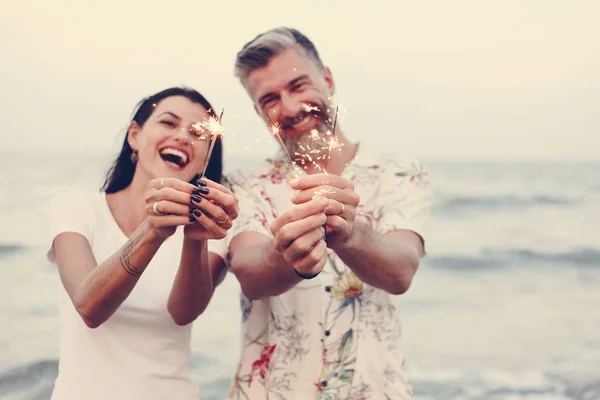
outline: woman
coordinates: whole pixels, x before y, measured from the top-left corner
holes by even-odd
[[[222,149],[220,141],[216,143],[207,170],[206,179],[198,180],[198,174],[204,169],[209,145],[208,133],[201,128],[203,121],[215,116],[209,103],[199,92],[185,88],[170,88],[147,98],[141,102],[131,122],[120,154],[107,175],[102,192],[90,194],[72,193],[60,195],[51,201],[48,214],[53,242],[47,257],[57,265],[64,289],[61,294],[60,349],[59,371],[52,400],[95,399],[199,399],[198,387],[191,378],[189,366],[191,324],[206,308],[216,287],[224,277],[226,246],[223,238],[237,216],[237,202],[231,192],[221,185]]]

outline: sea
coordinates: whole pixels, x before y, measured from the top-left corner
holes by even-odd
[[[396,298],[402,323],[407,374],[414,388],[414,400],[600,400],[600,163],[448,162],[428,161],[434,188],[434,207],[426,229],[428,254],[421,265],[409,292]],[[43,155],[8,153],[0,156],[0,387],[0,400],[49,400],[57,370],[58,338],[58,295],[61,284],[56,270],[44,257],[48,246],[40,232],[45,204],[54,194],[71,187],[98,189],[110,160],[105,156],[49,153]],[[201,400],[224,400],[236,365],[240,342],[239,285],[230,275],[218,289],[207,311],[195,323],[193,337],[193,373],[201,386]],[[240,158],[227,161],[226,169],[242,166],[247,160]]]

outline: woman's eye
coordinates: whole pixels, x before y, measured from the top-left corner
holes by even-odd
[[[160,123],[170,127],[175,127],[175,123],[171,121],[165,120],[161,121],[160,122]]]

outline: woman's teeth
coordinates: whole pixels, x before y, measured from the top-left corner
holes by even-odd
[[[187,155],[183,152],[179,150],[172,148],[165,148],[160,151],[160,155],[165,161],[169,161],[174,163],[180,166],[186,165],[188,161]]]

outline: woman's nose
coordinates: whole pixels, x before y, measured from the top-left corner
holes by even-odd
[[[178,141],[182,141],[186,143],[189,142],[189,130],[186,128],[182,127],[178,129],[177,129],[174,136],[174,139]]]

